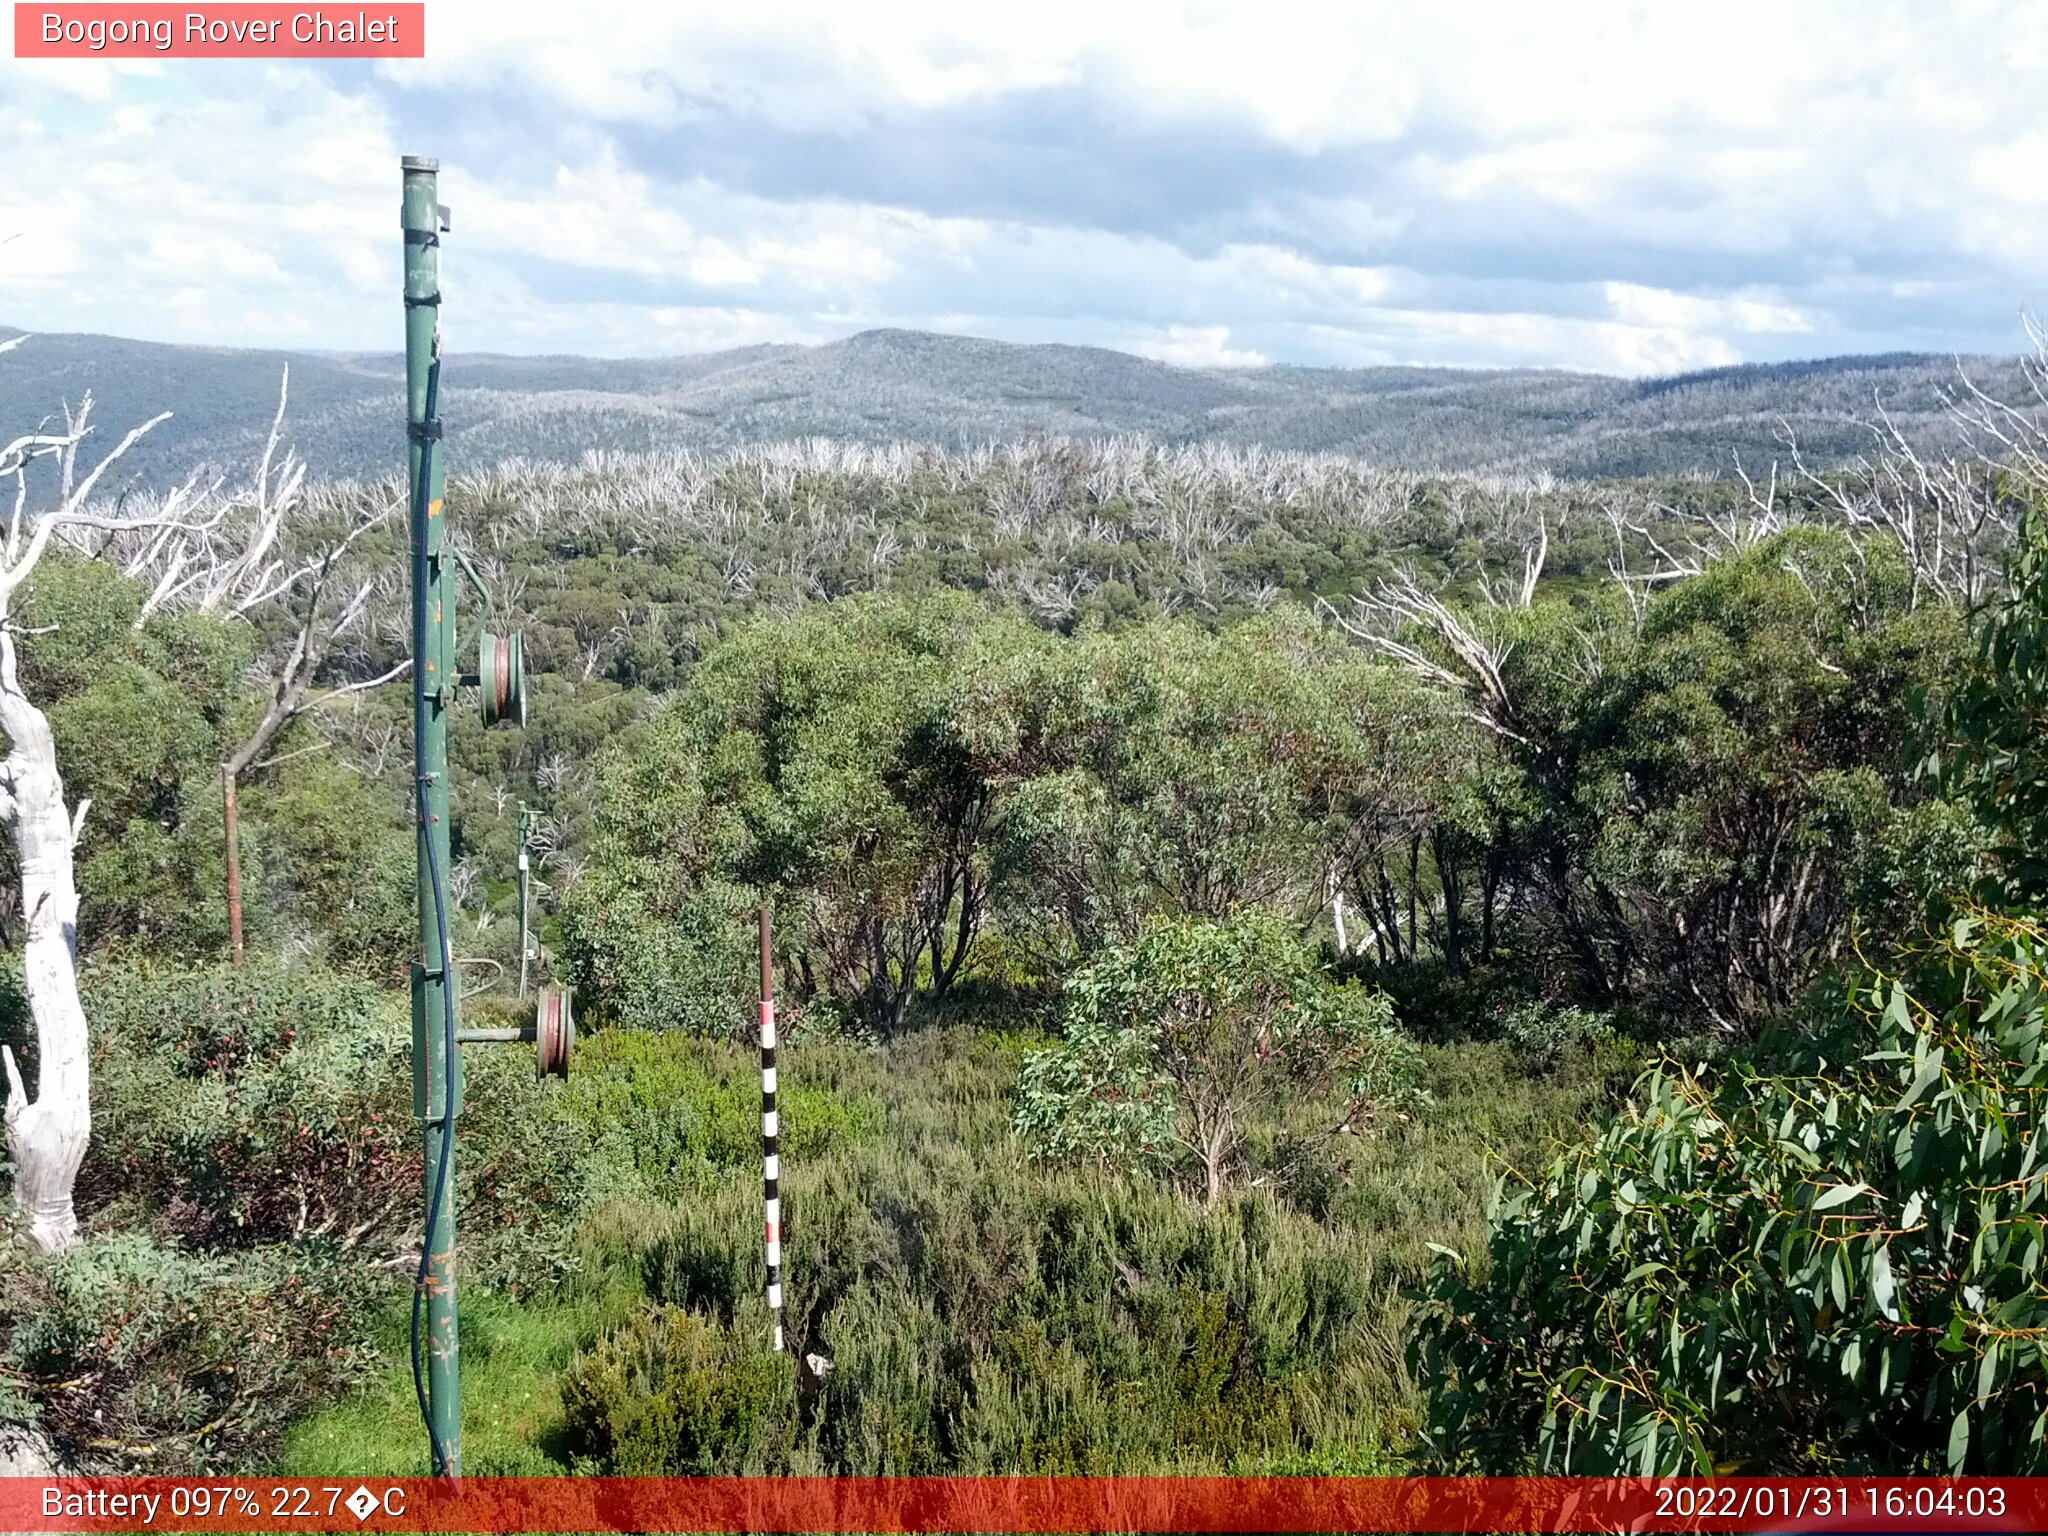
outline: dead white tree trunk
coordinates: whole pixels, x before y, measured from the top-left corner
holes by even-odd
[[[1348,955],[1349,949],[1343,889],[1336,869],[1333,864],[1326,872],[1326,888],[1334,918],[1337,953],[1341,956]]]
[[[10,746],[2,769],[5,798],[0,807],[13,834],[22,885],[24,978],[36,1035],[38,1091],[32,1102],[12,1051],[1,1045],[7,1080],[6,1139],[15,1170],[15,1204],[24,1236],[40,1252],[59,1253],[75,1241],[77,1226],[71,1193],[89,1136],[88,1032],[76,980],[76,929],[78,902],[73,871],[73,844],[86,807],[82,802],[76,817],[67,812],[49,721],[20,689],[13,630],[0,627],[0,725]]]
[[[72,853],[89,804],[68,809],[48,719],[25,692],[19,674],[13,600],[61,530],[119,530],[194,521],[188,488],[167,498],[148,518],[110,517],[87,512],[97,481],[163,415],[135,429],[80,481],[77,472],[77,449],[89,432],[90,396],[74,414],[67,411],[64,433],[29,433],[0,449],[0,484],[16,482],[13,509],[0,559],[0,727],[8,746],[0,771],[0,815],[13,839],[22,887],[25,983],[34,1030],[36,1081],[34,1097],[10,1048],[0,1047],[7,1085],[4,1116],[6,1143],[15,1171],[14,1205],[23,1237],[40,1252],[55,1254],[74,1245],[78,1232],[72,1192],[90,1133],[89,1038],[76,973],[78,901]],[[58,478],[56,499],[24,530],[29,462],[53,457]]]
[[[1397,581],[1382,581],[1371,596],[1353,596],[1354,616],[1343,615],[1326,599],[1318,599],[1316,606],[1342,629],[1383,657],[1395,661],[1419,679],[1468,697],[1471,719],[1506,739],[1528,743],[1518,729],[1516,712],[1503,669],[1513,647],[1447,605],[1442,598],[1421,588],[1412,574],[1403,574]],[[1528,558],[1526,585],[1532,595],[1540,564],[1533,552]],[[1437,660],[1425,647],[1425,636],[1439,644],[1450,657],[1449,663]],[[1415,643],[1401,636],[1414,633]]]

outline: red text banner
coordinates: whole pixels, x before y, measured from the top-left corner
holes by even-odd
[[[1548,1531],[1743,1532],[2039,1531],[2048,1528],[2048,1479],[1822,1479],[1070,1478],[1020,1476],[968,1478],[789,1478],[335,1479],[0,1478],[0,1531],[604,1532],[1080,1532]]]
[[[17,58],[424,58],[425,54],[425,5],[420,3],[319,6],[241,3],[183,5],[106,3],[14,4],[14,45]]]

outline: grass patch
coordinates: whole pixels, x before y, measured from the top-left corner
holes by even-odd
[[[464,1466],[473,1475],[560,1475],[572,1470],[563,1439],[562,1372],[577,1352],[630,1316],[640,1296],[632,1271],[607,1266],[536,1298],[515,1300],[472,1285],[461,1297]],[[388,1363],[374,1381],[344,1401],[297,1424],[287,1436],[277,1473],[289,1477],[426,1476],[431,1473],[426,1432],[418,1411],[409,1361],[409,1295],[379,1313],[378,1332]]]

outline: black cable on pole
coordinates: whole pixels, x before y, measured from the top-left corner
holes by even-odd
[[[430,780],[424,758],[428,703],[425,660],[427,633],[428,530],[423,522],[414,549],[414,612],[413,616],[416,821],[424,843],[434,899],[443,1003],[443,1031],[445,1056],[442,1145],[428,1211],[411,1312],[410,1351],[417,1402],[430,1439],[433,1475],[444,1476],[448,1469],[446,1448],[435,1429],[430,1409],[421,1338],[421,1313],[431,1274],[433,1230],[445,1198],[452,1162],[457,1041],[451,934],[440,867],[428,815]],[[431,484],[431,459],[439,433],[417,435],[422,451],[414,504],[424,512]],[[426,387],[425,418],[435,426],[440,362],[438,329]]]

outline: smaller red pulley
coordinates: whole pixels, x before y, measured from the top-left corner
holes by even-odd
[[[538,997],[535,1030],[538,1076],[552,1076],[567,1078],[574,1041],[574,1026],[570,991],[565,987],[550,985],[541,989]]]
[[[479,637],[477,674],[482,720],[486,727],[507,723],[523,728],[526,721],[526,703],[522,640],[517,632],[502,635],[486,629]]]

